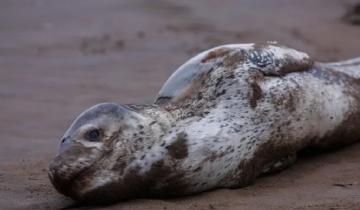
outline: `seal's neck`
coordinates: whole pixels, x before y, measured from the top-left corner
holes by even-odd
[[[153,144],[160,142],[163,137],[170,131],[172,127],[174,127],[177,120],[176,114],[167,110],[161,106],[155,105],[144,105],[132,104],[128,104],[127,107],[128,107],[140,115],[142,119],[140,127],[144,127],[144,133],[147,134],[148,139],[148,143]]]
[[[170,196],[183,193],[188,183],[181,179],[183,172],[181,166],[188,155],[188,144],[187,135],[179,130],[179,114],[182,110],[169,110],[160,105],[126,105],[139,115],[137,129],[131,129],[131,131],[136,130],[136,135],[130,134],[129,138],[133,137],[132,141],[128,141],[127,150],[132,152],[131,153],[127,167],[123,175],[125,181],[127,177],[131,177],[135,182],[146,188],[146,190],[138,189],[134,189],[136,193],[151,192],[152,196],[160,192],[162,196]],[[144,139],[140,143],[136,143],[138,138]]]

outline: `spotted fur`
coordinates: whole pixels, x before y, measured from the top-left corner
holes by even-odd
[[[162,197],[184,195],[221,187],[232,188],[244,186],[251,183],[260,175],[280,170],[295,162],[297,153],[306,148],[312,147],[321,149],[343,145],[358,141],[360,136],[360,64],[359,59],[329,64],[313,62],[307,54],[275,44],[238,44],[220,46],[199,54],[180,67],[169,79],[162,88],[153,105],[119,105],[111,103],[97,105],[87,110],[76,119],[64,136],[60,152],[50,165],[49,176],[56,189],[60,192],[75,199],[95,202],[120,200],[136,197],[151,196]],[[94,128],[101,129],[103,136],[100,142],[90,142],[84,138],[84,132]]]

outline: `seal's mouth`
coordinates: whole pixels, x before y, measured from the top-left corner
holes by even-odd
[[[73,147],[56,156],[49,166],[48,176],[51,182],[55,188],[58,192],[74,199],[78,199],[80,196],[80,190],[84,187],[86,179],[84,178],[91,167],[94,163],[96,158],[88,151],[81,148]]]
[[[72,170],[72,168],[65,164],[64,165],[60,165],[61,162],[57,156],[51,163],[49,169],[48,175],[51,182],[57,191],[62,194],[69,197],[76,199],[78,192],[76,185],[77,180],[80,180],[84,171],[86,171],[88,167],[86,167],[76,168],[76,170]]]
[[[57,191],[62,194],[69,197],[75,197],[75,190],[73,189],[74,183],[75,180],[72,178],[68,179],[64,179],[64,177],[60,174],[56,172],[54,172],[50,169],[48,173],[49,178],[51,182]]]

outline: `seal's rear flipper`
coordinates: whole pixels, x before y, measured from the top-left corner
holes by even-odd
[[[352,59],[350,59],[345,61],[332,63],[325,63],[324,65],[331,68],[335,70],[346,74],[357,79],[360,79],[360,57]]]

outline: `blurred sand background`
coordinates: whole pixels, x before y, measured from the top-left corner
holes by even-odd
[[[344,21],[344,14],[357,1],[345,0],[221,0],[182,0],[71,0],[66,1],[52,0],[0,0],[0,209],[57,209],[72,206],[73,202],[57,193],[50,184],[46,173],[48,162],[56,155],[59,139],[72,121],[82,110],[97,103],[108,101],[123,103],[151,103],[160,87],[175,69],[189,58],[202,50],[221,44],[231,43],[260,42],[271,40],[308,52],[315,60],[330,61],[360,56],[360,26]],[[283,172],[259,179],[254,185],[242,189],[230,190],[224,189],[176,199],[154,200],[149,199],[133,200],[106,207],[95,207],[101,209],[222,209],[360,209],[360,144],[334,152],[301,159],[291,168]],[[356,23],[356,15],[352,19],[352,23]]]

